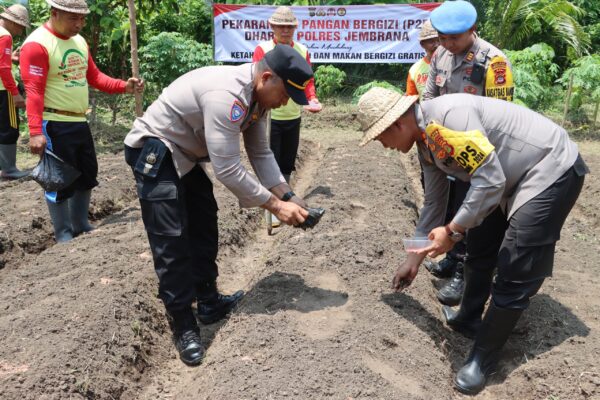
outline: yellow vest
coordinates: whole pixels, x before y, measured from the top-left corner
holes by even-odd
[[[49,59],[49,67],[44,98],[44,107],[76,113],[85,113],[88,108],[88,89],[87,76],[89,50],[85,40],[80,34],[64,40],[49,32],[44,26],[40,26],[25,40],[24,45],[30,42],[40,43],[47,51]],[[74,117],[44,111],[43,116],[44,120],[73,122],[86,120],[85,117]]]
[[[302,107],[296,103],[290,98],[287,105],[271,110],[271,118],[274,120],[291,120],[295,119],[300,118],[302,109]],[[293,48],[299,53],[300,53],[305,60],[308,52],[306,47],[300,43],[294,42]],[[270,51],[275,47],[275,43],[272,39],[271,41],[261,43],[259,45],[263,50],[265,54]]]

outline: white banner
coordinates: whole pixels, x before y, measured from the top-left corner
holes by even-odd
[[[291,7],[299,22],[294,39],[308,47],[312,63],[414,63],[426,55],[419,43],[418,36],[422,23],[428,19],[431,11],[438,7],[441,3],[424,3],[418,4]],[[213,7],[214,23],[214,47],[215,61],[236,62],[250,62],[257,44],[272,39],[272,32],[267,21],[277,7],[271,6],[229,5],[214,3]]]

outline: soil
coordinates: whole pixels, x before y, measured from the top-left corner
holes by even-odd
[[[412,286],[400,294],[389,289],[394,268],[405,258],[400,239],[412,235],[422,196],[414,157],[383,150],[378,143],[359,149],[357,127],[349,108],[339,107],[305,118],[301,151],[294,187],[311,204],[328,210],[319,225],[311,231],[282,226],[269,236],[262,220],[262,210],[240,210],[235,198],[218,183],[214,190],[220,206],[220,287],[225,293],[244,288],[246,297],[228,319],[200,329],[207,352],[203,364],[193,369],[178,361],[157,291],[157,283],[135,193],[133,179],[120,154],[99,154],[101,185],[93,191],[91,215],[98,228],[65,244],[55,245],[41,189],[32,181],[0,182],[0,399],[16,399],[463,399],[452,387],[453,378],[473,343],[444,326],[434,291],[439,282],[422,269]],[[557,247],[554,277],[547,281],[521,320],[504,351],[500,367],[478,399],[600,399],[599,275],[598,250],[600,180],[591,172],[578,203],[566,223]],[[593,172],[600,168],[600,143],[581,142],[580,150]]]

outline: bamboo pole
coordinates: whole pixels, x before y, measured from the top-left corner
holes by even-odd
[[[131,58],[132,65],[132,69],[133,77],[139,78],[139,70],[138,47],[137,34],[136,15],[136,11],[135,7],[134,0],[128,0],[128,4],[130,25]],[[134,92],[135,100],[135,108],[136,116],[141,117],[143,114],[142,93]]]
[[[572,90],[573,84],[574,75],[572,72],[570,75],[568,88],[566,98],[564,109],[563,120],[562,125],[564,126],[566,122],[568,110],[569,110],[570,99],[572,94]]]
[[[600,106],[600,101],[596,102],[594,111],[593,116],[591,130],[593,130],[595,129],[596,121],[598,114],[598,113]]]

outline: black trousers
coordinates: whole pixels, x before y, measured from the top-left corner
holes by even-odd
[[[301,117],[293,120],[277,120],[271,119],[270,146],[282,174],[289,175],[295,170],[295,162],[297,155],[299,144]]]
[[[493,301],[499,308],[526,309],[529,304],[529,298],[536,294],[545,278],[552,275],[555,245],[560,238],[560,232],[567,217],[578,197],[584,182],[584,176],[576,167],[572,167],[549,187],[519,208],[507,222],[504,212],[499,207],[478,226],[467,231],[467,245],[466,268],[491,271],[497,267],[497,275],[491,291]]]
[[[0,90],[0,144],[11,145],[17,143],[19,135],[19,120],[18,109],[15,107],[12,95],[6,90]]]
[[[218,270],[216,262],[218,247],[217,203],[214,197],[212,183],[202,168],[197,166],[180,179],[176,171],[169,151],[164,149],[165,155],[155,167],[155,177],[148,176],[134,168],[141,157],[144,161],[147,156],[143,149],[135,149],[125,146],[125,159],[133,170],[144,223],[153,257],[155,270],[159,280],[159,296],[164,303],[168,312],[175,312],[190,307],[200,289],[217,280]]]
[[[452,221],[462,204],[470,187],[470,183],[456,179],[454,180],[449,180],[449,194],[446,215],[446,224]],[[466,252],[466,240],[463,240],[455,245],[446,255],[456,259],[464,260]]]

